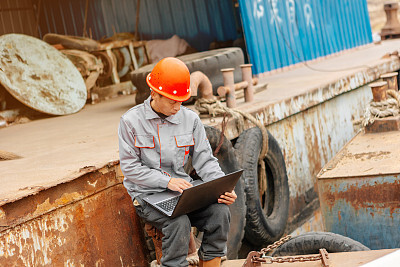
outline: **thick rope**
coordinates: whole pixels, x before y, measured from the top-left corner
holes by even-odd
[[[388,99],[384,101],[378,102],[371,101],[367,107],[364,116],[363,122],[363,126],[366,126],[373,123],[374,122],[376,118],[383,118],[391,116],[397,116],[400,112],[400,93],[394,90],[387,90]]]
[[[224,139],[224,135],[226,128],[227,123],[228,125],[229,118],[227,118],[227,113],[224,113],[223,119],[221,125],[222,131],[221,129],[220,139],[219,143],[214,152],[214,156],[217,156],[218,153],[221,148],[225,138]]]
[[[219,101],[216,98],[212,99],[201,99],[196,100],[195,105],[196,109],[201,113],[209,114],[213,117],[224,114],[229,114],[236,119],[236,122],[239,133],[241,133],[244,129],[244,119],[248,120],[254,124],[261,130],[263,139],[262,148],[260,152],[258,161],[260,166],[260,170],[258,172],[259,188],[260,198],[267,188],[266,168],[264,159],[268,151],[268,133],[263,124],[252,115],[250,113],[246,112],[236,109],[229,108],[225,106]]]

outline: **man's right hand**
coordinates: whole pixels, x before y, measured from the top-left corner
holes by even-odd
[[[173,191],[177,191],[181,193],[184,191],[182,190],[192,187],[192,184],[185,180],[181,178],[171,178],[167,186],[168,188],[169,189]]]

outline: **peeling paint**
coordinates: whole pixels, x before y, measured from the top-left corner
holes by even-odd
[[[90,186],[95,187],[96,187],[97,181],[93,182],[95,183],[89,183],[91,182],[87,181]]]
[[[96,261],[95,265],[96,267],[100,266],[104,266],[104,259],[100,259]]]
[[[66,193],[64,194],[59,198],[54,201],[54,203],[50,203],[50,198],[46,199],[46,201],[41,204],[37,205],[37,209],[33,212],[33,216],[35,216],[43,214],[49,211],[49,210],[53,210],[55,206],[61,206],[74,201],[81,199],[81,195],[77,192],[72,192],[74,193]]]
[[[30,266],[52,264],[50,252],[58,247],[61,247],[66,244],[59,238],[52,235],[55,233],[62,233],[67,231],[66,224],[59,222],[63,222],[68,219],[65,214],[60,213],[54,217],[52,221],[40,220],[36,220],[17,227],[12,230],[9,230],[0,235],[0,239],[6,242],[0,241],[2,250],[0,250],[0,256],[10,260],[16,256],[21,260],[24,266]],[[27,253],[27,257],[21,256],[25,254],[23,253],[31,251],[33,253]]]
[[[395,131],[370,134],[361,132],[350,141],[343,148],[324,168],[318,175],[318,192],[326,230],[347,236],[360,242],[372,249],[398,248],[400,244],[400,179],[399,155],[400,133]]]
[[[61,207],[45,214],[4,231],[0,233],[0,266],[7,266],[11,262],[16,266],[119,266],[123,262],[126,267],[132,262],[136,263],[132,266],[145,266],[147,263],[142,239],[143,235],[139,221],[133,210],[130,196],[126,192],[122,184],[118,183],[93,195]],[[52,197],[47,197],[38,210],[48,208]],[[71,200],[71,193],[64,198]]]
[[[322,103],[317,106],[273,124],[267,126],[267,128],[279,143],[284,155],[288,175],[290,190],[290,197],[293,198],[303,195],[309,190],[313,188],[316,183],[316,176],[322,166],[336,154],[357,132],[352,123],[352,118],[361,118],[364,112],[363,107],[372,97],[369,87],[366,86],[347,93],[351,95],[343,95]],[[259,114],[259,118],[268,116]],[[296,213],[302,211],[297,209]]]
[[[366,177],[319,179],[318,183],[322,213],[324,217],[324,222],[326,230],[347,236],[362,243],[372,249],[376,249],[397,248],[400,244],[400,184],[399,177],[388,175],[383,177],[379,176],[371,177]]]

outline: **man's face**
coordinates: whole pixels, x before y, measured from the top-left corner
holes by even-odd
[[[167,116],[170,116],[176,114],[180,109],[182,102],[175,101],[167,98],[153,91],[152,90],[151,95],[153,100],[151,105],[154,110]]]

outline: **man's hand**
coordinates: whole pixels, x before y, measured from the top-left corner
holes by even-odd
[[[231,191],[233,192],[225,192],[225,194],[220,196],[219,200],[218,198],[218,203],[223,203],[227,205],[230,205],[234,203],[237,197],[237,196],[234,190]]]
[[[185,180],[181,178],[171,178],[167,186],[168,188],[169,189],[173,191],[177,191],[181,193],[184,191],[182,190],[192,187],[192,184]]]

